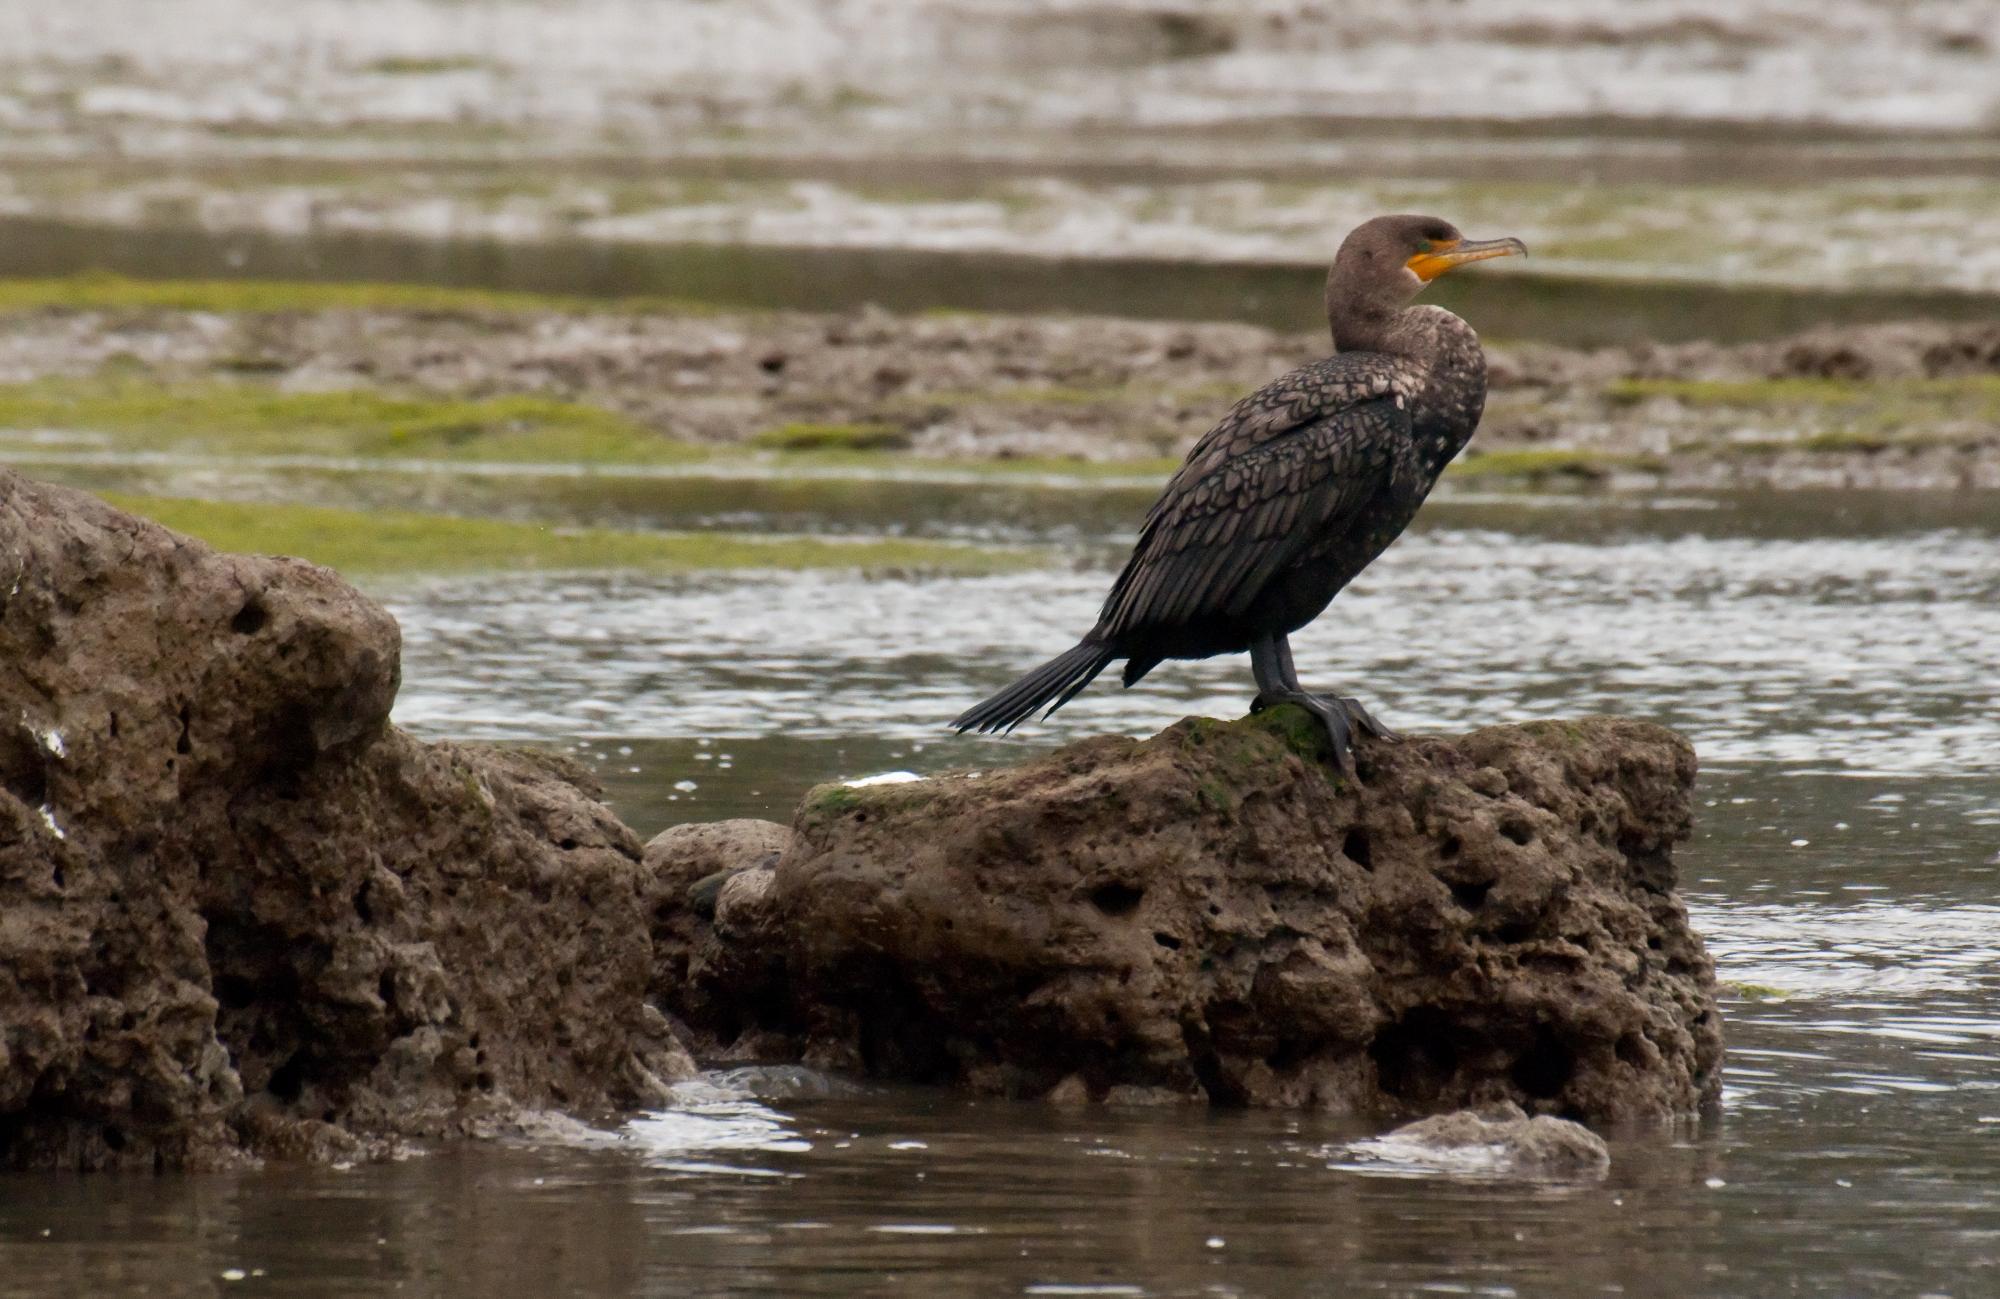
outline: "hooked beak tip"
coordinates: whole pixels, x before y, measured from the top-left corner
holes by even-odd
[[[1527,256],[1526,244],[1514,236],[1480,241],[1462,240],[1443,249],[1420,253],[1410,258],[1405,266],[1426,283],[1454,267],[1472,262],[1507,256]]]

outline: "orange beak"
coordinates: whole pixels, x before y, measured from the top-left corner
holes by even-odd
[[[1466,263],[1506,256],[1527,256],[1527,249],[1519,239],[1508,237],[1493,240],[1475,241],[1462,240],[1436,244],[1430,249],[1412,256],[1406,263],[1406,267],[1426,284],[1448,270]]]

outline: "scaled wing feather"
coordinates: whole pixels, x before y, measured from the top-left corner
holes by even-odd
[[[1331,409],[1285,408],[1304,417],[1288,424],[1258,407],[1255,419],[1232,423],[1242,406],[1199,443],[1147,519],[1133,555],[1105,603],[1098,628],[1110,638],[1245,613],[1269,583],[1322,538],[1335,534],[1373,497],[1392,486],[1410,430],[1408,415],[1388,398],[1372,398]]]

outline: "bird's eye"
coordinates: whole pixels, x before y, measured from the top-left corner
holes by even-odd
[[[1417,252],[1422,253],[1428,253],[1434,250],[1434,244],[1429,238],[1420,238],[1417,242]]]

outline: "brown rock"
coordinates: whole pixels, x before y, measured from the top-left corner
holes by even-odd
[[[652,920],[653,954],[652,988],[661,999],[678,1010],[690,1010],[702,1029],[690,1032],[685,1021],[680,1025],[694,1048],[705,1057],[733,1056],[747,1021],[737,1008],[770,996],[772,978],[782,978],[782,963],[772,964],[777,941],[762,932],[770,916],[768,881],[792,834],[786,826],[753,818],[678,825],[660,833],[645,846],[646,904]],[[742,1047],[758,1046],[750,1058],[790,1054],[783,1046],[754,1039]]]
[[[752,868],[773,868],[792,836],[786,826],[754,819],[738,819],[684,824],[664,830],[645,845],[646,900],[654,922],[656,987],[677,988],[685,982],[690,951],[710,929],[722,885],[733,875]]]
[[[638,845],[574,765],[550,756],[414,741],[387,723],[398,682],[399,632],[389,615],[326,570],[295,560],[224,555],[78,493],[0,472],[0,1165],[156,1167],[223,1163],[243,1152],[321,1157],[381,1150],[388,1141],[484,1129],[529,1106],[589,1110],[648,1099],[689,1063],[642,998],[651,966]]]
[[[1530,1117],[1516,1105],[1503,1103],[1475,1111],[1458,1111],[1413,1122],[1372,1140],[1357,1143],[1349,1149],[1363,1158],[1451,1173],[1550,1179],[1591,1179],[1603,1177],[1610,1165],[1610,1151],[1604,1139],[1577,1123],[1544,1115]]]
[[[754,1003],[727,1004],[726,988],[695,975],[673,1009],[726,1046],[733,1033],[798,1044],[806,1060],[887,1076],[1026,1095],[1074,1094],[1078,1078],[1093,1098],[1174,1095],[1231,1104],[1302,1106],[1391,1115],[1433,1113],[1498,1101],[1593,1122],[1688,1115],[1716,1097],[1721,1050],[1711,963],[1675,894],[1671,846],[1688,834],[1695,754],[1678,735],[1640,722],[1598,718],[1366,746],[1356,782],[1329,772],[1304,714],[1282,709],[1233,724],[1191,718],[1144,742],[1100,737],[1007,771],[875,787],[822,786],[802,805],[758,923],[740,930],[761,948],[710,961],[713,969],[758,970]]]

